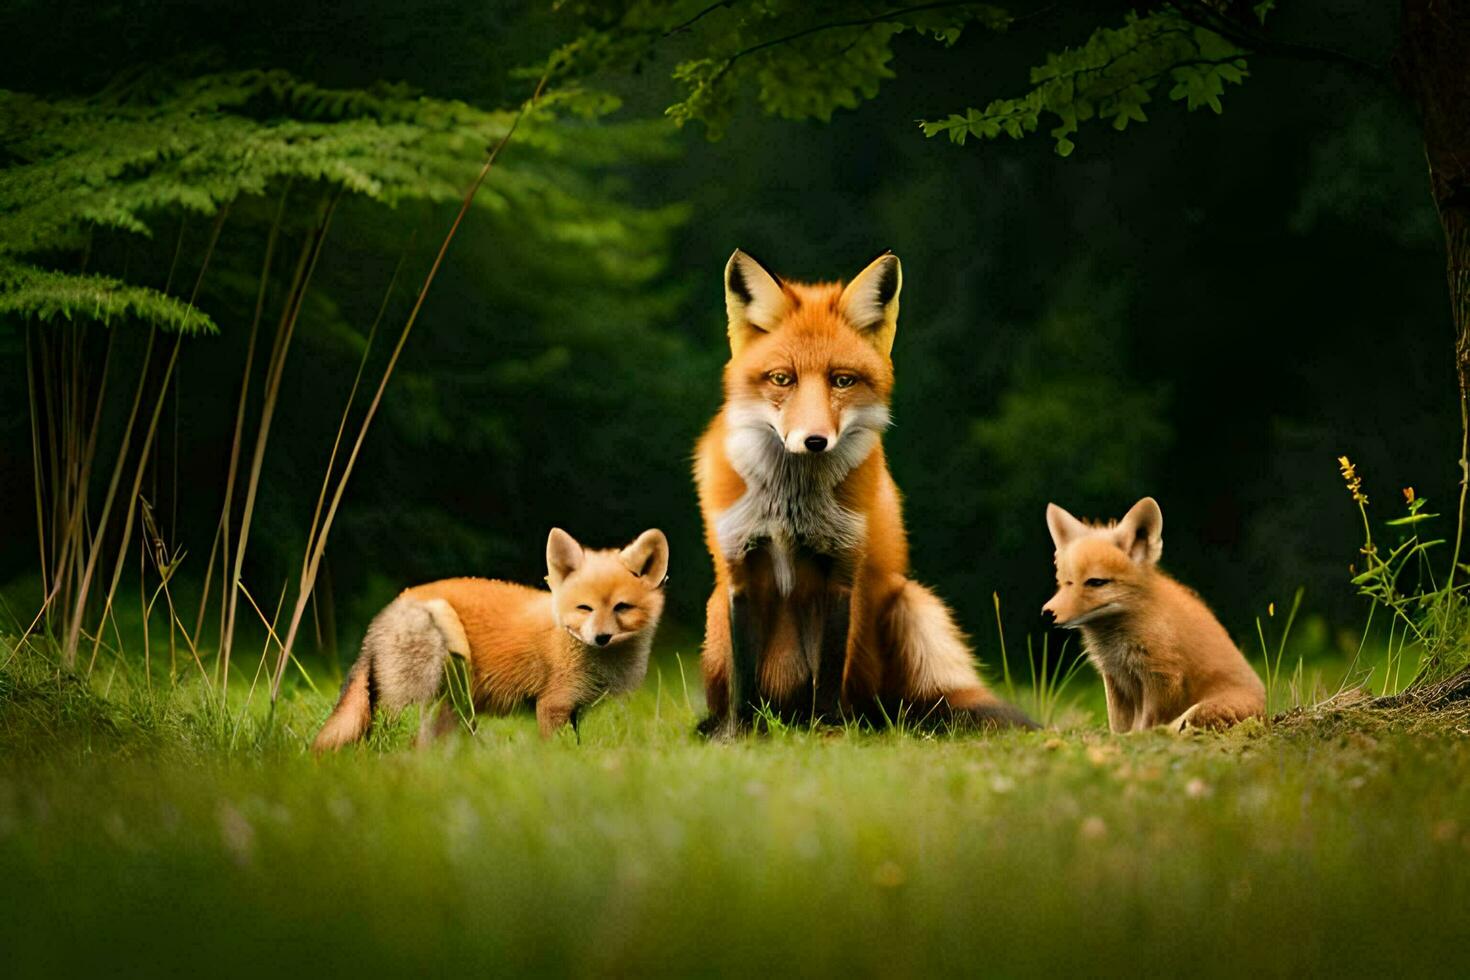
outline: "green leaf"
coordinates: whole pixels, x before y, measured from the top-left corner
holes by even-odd
[[[1408,516],[1390,520],[1383,522],[1387,526],[1400,526],[1418,523],[1418,522],[1440,516],[1439,514],[1417,512]]]

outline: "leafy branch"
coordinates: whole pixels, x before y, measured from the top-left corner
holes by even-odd
[[[1346,68],[1355,73],[1381,80],[1386,79],[1386,72],[1382,66],[1339,50],[1323,46],[1268,37],[1257,30],[1252,30],[1199,0],[1178,0],[1179,9],[1185,18],[1258,55],[1324,62]],[[1256,4],[1258,20],[1264,22],[1266,13],[1275,5],[1271,2]]]
[[[575,6],[591,26],[552,56],[560,71],[568,73],[640,69],[647,63],[654,48],[677,35],[691,54],[678,62],[672,73],[683,94],[665,113],[679,125],[699,120],[712,138],[718,138],[727,127],[744,87],[753,85],[764,111],[784,117],[828,119],[837,108],[851,108],[875,96],[882,81],[891,77],[892,42],[897,35],[912,31],[951,46],[969,25],[1005,32],[1017,19],[1000,7],[971,0],[935,0],[914,4],[876,3],[860,16],[840,0],[764,0],[758,3],[717,2],[694,5],[666,0],[588,0]]]
[[[1098,28],[1081,47],[1052,54],[1029,74],[1033,89],[1018,97],[993,100],[989,105],[921,124],[925,136],[945,135],[961,146],[970,138],[994,139],[1004,134],[1016,140],[1037,130],[1045,113],[1058,121],[1049,131],[1058,154],[1066,157],[1076,148],[1072,137],[1087,121],[1111,119],[1114,130],[1122,131],[1132,122],[1146,122],[1145,108],[1162,82],[1172,80],[1167,99],[1185,102],[1190,111],[1206,106],[1220,114],[1225,84],[1240,84],[1248,74],[1245,50],[1211,30],[1193,24],[1172,6],[1144,15],[1129,11],[1121,28]]]

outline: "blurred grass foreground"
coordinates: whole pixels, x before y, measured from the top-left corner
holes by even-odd
[[[989,737],[841,730],[783,730],[734,745],[708,745],[691,734],[700,704],[679,679],[688,659],[659,658],[646,686],[629,700],[599,705],[573,733],[542,744],[529,717],[494,718],[427,751],[411,750],[412,712],[357,749],[316,761],[304,749],[331,696],[293,684],[275,709],[221,722],[188,684],[150,694],[137,676],[114,676],[108,699],[12,655],[0,673],[0,941],[9,975],[282,975],[482,972],[547,975],[892,975],[981,974],[1452,975],[1464,965],[1470,896],[1470,714],[1301,709],[1224,734],[1108,736],[1096,690],[1078,685],[1057,728]]]

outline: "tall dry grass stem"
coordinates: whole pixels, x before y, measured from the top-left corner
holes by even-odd
[[[182,324],[176,333],[175,341],[158,390],[140,454],[128,500],[126,517],[122,525],[122,537],[110,584],[104,603],[88,668],[89,675],[96,660],[102,625],[112,613],[112,604],[121,578],[133,528],[133,524],[143,480],[148,468],[149,456],[157,435],[158,424],[177,365],[185,334]],[[194,307],[231,207],[225,205],[217,213],[188,304],[190,308]]]
[[[536,86],[530,99],[523,103],[507,130],[488,151],[484,163],[465,193],[459,209],[438,250],[398,338],[373,397],[360,424],[354,445],[347,459],[319,531],[315,536],[299,587],[294,609],[272,678],[271,703],[276,704],[287,663],[311,594],[331,527],[357,459],[384,392],[449,247],[482,184],[525,117],[539,101],[549,76],[549,67]]]
[[[86,605],[91,585],[101,554],[111,514],[126,465],[138,413],[146,387],[148,371],[157,334],[157,326],[150,328],[132,404],[121,435],[117,456],[84,567],[80,573],[74,600],[69,611],[66,637],[62,650],[62,664],[68,670],[74,669]]]
[[[282,192],[276,213],[269,229],[249,335],[227,469],[221,514],[206,563],[194,633],[197,642],[202,642],[203,623],[206,616],[216,555],[222,550],[222,579],[226,578],[223,569],[230,568],[230,523],[234,489],[237,477],[248,397],[259,331],[276,247],[290,189],[289,184]],[[225,609],[228,599],[228,581],[221,597],[221,615],[218,648],[222,648],[225,623]],[[217,671],[222,689],[227,676],[228,658],[222,655],[217,660]]]
[[[220,648],[220,683],[222,691],[227,690],[229,664],[233,643],[238,604],[238,597],[260,479],[286,359],[297,320],[341,194],[339,190],[329,200],[313,234],[304,242],[278,326],[268,366],[259,425],[251,465],[225,605],[225,623]]]

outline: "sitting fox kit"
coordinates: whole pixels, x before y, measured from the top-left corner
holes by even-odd
[[[1162,514],[1155,500],[1144,497],[1119,522],[1103,526],[1084,523],[1054,503],[1047,507],[1047,522],[1055,545],[1058,592],[1042,609],[1061,627],[1081,630],[1087,655],[1103,676],[1110,727],[1113,732],[1140,731],[1154,726],[1222,728],[1265,713],[1265,690],[1259,678],[1199,595],[1157,569],[1162,549]]]
[[[841,711],[877,718],[905,709],[913,718],[969,720],[984,725],[1032,725],[1022,714],[997,699],[981,682],[968,646],[944,603],[908,576],[908,551],[898,491],[886,465],[880,437],[888,425],[901,275],[898,257],[884,253],[849,283],[808,285],[780,280],[744,252],[736,251],[725,269],[725,296],[731,357],[724,371],[725,404],[698,444],[694,471],[717,583],[709,600],[702,666],[710,715],[702,729],[727,736],[746,725],[763,703],[782,715],[836,718]]]
[[[620,694],[640,686],[646,674],[651,644],[663,607],[670,548],[662,531],[648,530],[622,550],[588,550],[561,529],[551,530],[547,545],[548,591],[501,581],[473,578],[446,579],[408,589],[374,618],[367,630],[360,655],[346,679],[337,705],[314,742],[313,751],[331,750],[361,738],[369,731],[376,708],[397,712],[411,704],[429,704],[441,694],[448,657],[457,656],[469,661],[475,710],[498,715],[533,704],[542,737],[549,737],[564,724],[576,724],[577,712],[606,694]],[[420,742],[452,730],[458,721],[451,705],[445,703],[431,722],[426,712]]]

